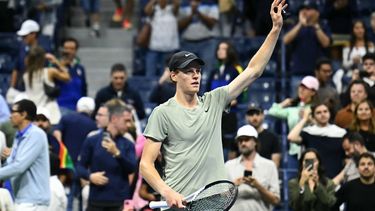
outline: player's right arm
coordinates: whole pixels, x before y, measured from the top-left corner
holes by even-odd
[[[162,179],[156,169],[154,165],[161,148],[162,142],[153,141],[149,138],[147,138],[143,151],[140,163],[140,171],[143,177],[152,188],[158,192],[164,197],[167,202],[169,207],[175,207],[182,208],[184,207],[183,202],[183,196],[175,191],[166,184]]]

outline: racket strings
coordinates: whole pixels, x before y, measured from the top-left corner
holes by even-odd
[[[230,208],[237,195],[237,189],[233,184],[229,183],[219,183],[212,186],[211,186],[199,193],[192,203],[190,205],[190,209],[188,210],[195,211],[213,211],[226,210]]]

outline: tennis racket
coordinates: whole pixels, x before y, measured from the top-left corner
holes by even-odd
[[[234,183],[226,180],[220,180],[211,183],[201,188],[200,189],[184,198],[187,203],[186,209],[193,211],[204,211],[208,210],[217,211],[226,211],[230,209],[234,203],[237,197],[238,190]],[[169,207],[166,201],[152,201],[149,205],[150,209],[163,208],[169,208]]]

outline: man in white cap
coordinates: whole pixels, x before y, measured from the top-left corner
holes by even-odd
[[[95,103],[93,98],[89,97],[81,97],[78,101],[76,107],[77,111],[68,114],[62,117],[54,132],[53,133],[57,140],[63,142],[67,148],[75,167],[76,167],[78,156],[81,150],[84,141],[89,133],[97,129],[96,124],[92,118],[90,117],[95,107]],[[80,194],[80,181],[78,177],[74,174],[73,182],[70,193],[68,197],[68,210],[72,209],[73,198]]]
[[[259,147],[258,134],[255,128],[250,125],[245,125],[238,129],[236,139],[241,155],[237,158],[226,162],[225,165],[228,175],[228,179],[234,182],[238,187],[238,194],[236,202],[231,209],[232,211],[255,210],[272,210],[274,205],[278,204],[280,200],[280,194],[277,168],[273,161],[262,157],[256,152]]]
[[[16,64],[14,70],[12,71],[11,82],[11,87],[15,88],[22,91],[24,90],[24,86],[22,80],[22,76],[25,70],[25,66],[24,62],[25,58],[28,53],[29,49],[38,45],[38,34],[40,30],[40,27],[38,23],[33,20],[27,20],[22,23],[20,30],[16,32],[18,36],[22,37],[23,42],[20,47]]]

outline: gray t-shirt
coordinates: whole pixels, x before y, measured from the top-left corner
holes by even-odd
[[[192,193],[205,185],[217,180],[226,179],[227,177],[224,164],[221,135],[221,122],[222,114],[229,102],[229,96],[228,87],[224,86],[204,94],[198,101],[198,105],[192,109],[188,109],[178,104],[174,97],[154,109],[148,121],[144,134],[145,136],[154,140],[162,142],[162,152],[165,164],[163,179],[172,189],[186,196]]]

